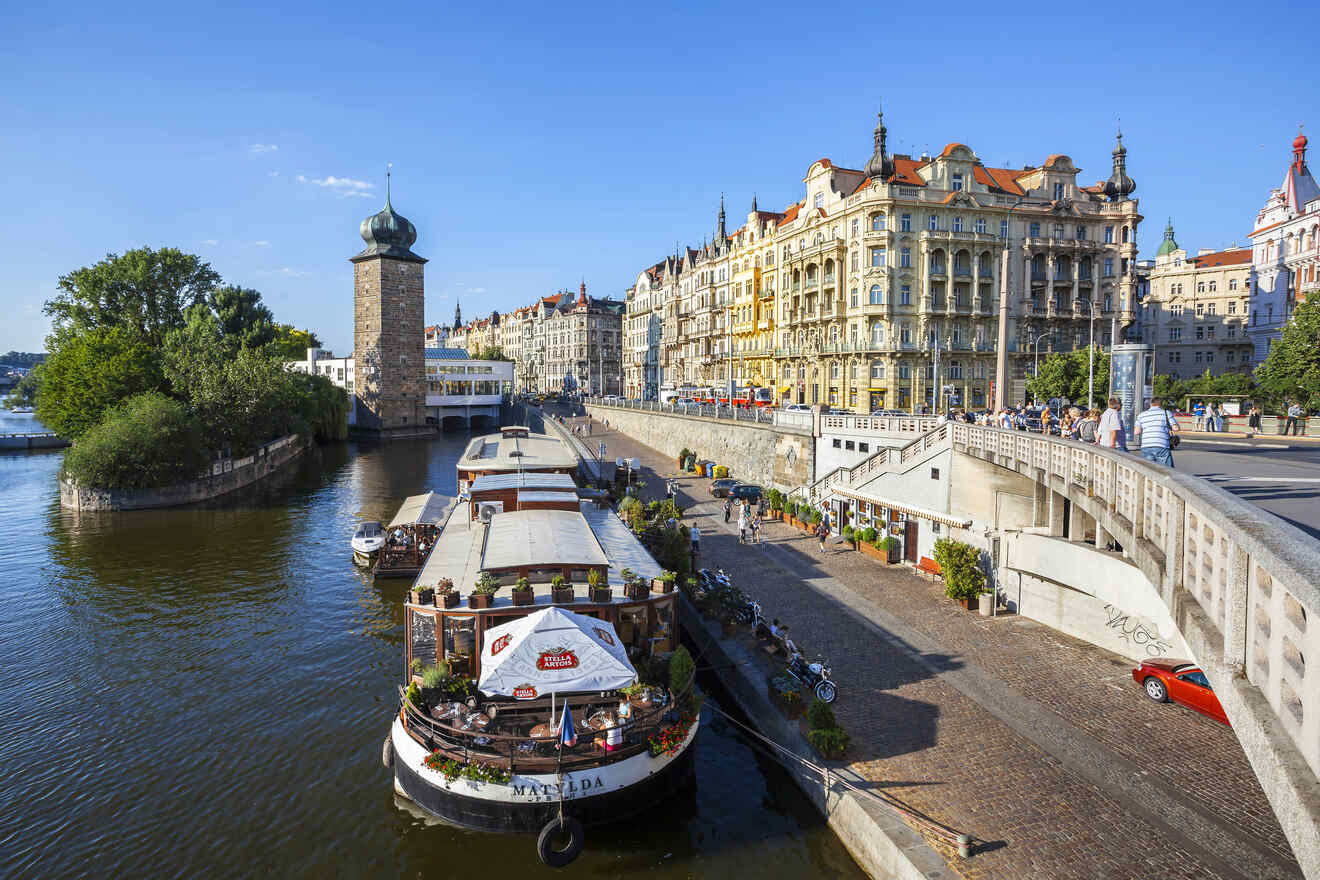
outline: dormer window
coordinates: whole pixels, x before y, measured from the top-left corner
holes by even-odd
[[[1058,201],[1064,198],[1065,185],[1062,183],[1054,183],[1054,200]]]
[[[961,191],[963,188],[963,175],[960,173],[956,173],[952,175],[952,189],[955,191]]]
[[[814,206],[818,209],[822,209],[824,205],[824,197],[823,193],[817,193],[814,198]]]

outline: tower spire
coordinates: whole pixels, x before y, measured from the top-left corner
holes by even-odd
[[[883,113],[880,109],[873,135],[874,141],[874,151],[864,170],[867,175],[873,179],[887,181],[895,175],[895,165],[893,159],[887,152],[886,140],[887,136],[887,129],[883,121]]]
[[[720,202],[720,206],[715,237],[717,243],[724,241],[727,237],[726,232],[726,219],[724,195],[721,191]]]
[[[392,163],[387,163],[387,181],[386,200],[385,205],[386,209],[392,210],[390,198],[391,193],[390,190],[390,183]]]
[[[1126,174],[1126,157],[1127,151],[1122,142],[1121,125],[1116,132],[1116,145],[1112,153],[1113,165],[1111,176],[1105,184],[1103,193],[1112,201],[1125,201],[1136,188],[1136,183]]]

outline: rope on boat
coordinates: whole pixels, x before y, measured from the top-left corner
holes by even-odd
[[[756,739],[772,748],[772,755],[776,754],[785,759],[789,759],[822,779],[827,796],[835,784],[890,810],[921,830],[957,848],[959,855],[964,858],[970,857],[971,836],[948,827],[910,808],[888,795],[861,788],[833,772],[829,767],[821,765],[799,755],[791,749],[778,743],[729,714],[719,707],[708,702],[706,706]]]

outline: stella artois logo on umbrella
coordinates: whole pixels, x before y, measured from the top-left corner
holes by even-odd
[[[536,687],[529,683],[524,683],[516,686],[512,689],[512,694],[515,699],[533,699],[537,697],[538,693]]]
[[[615,644],[613,636],[605,629],[598,627],[593,627],[595,635],[603,642],[611,646]]]
[[[575,652],[567,648],[560,646],[540,653],[536,662],[537,669],[541,671],[571,669],[579,666],[579,660]]]
[[[505,649],[510,644],[511,638],[511,634],[505,634],[496,639],[491,646],[491,657],[495,656]]]

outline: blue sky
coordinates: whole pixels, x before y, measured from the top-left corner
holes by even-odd
[[[1108,176],[1116,116],[1121,118],[1142,213],[1141,253],[1150,257],[1171,214],[1180,243],[1192,249],[1242,243],[1267,192],[1282,180],[1299,120],[1320,136],[1313,44],[1317,17],[1310,3],[1278,3],[1267,16],[1226,4],[1062,5],[1014,12],[994,4],[893,7],[752,4],[438,5],[129,4],[128,8],[73,2],[52,13],[37,3],[9,7],[0,37],[0,166],[9,205],[0,222],[0,349],[39,350],[49,325],[40,310],[61,273],[136,246],[175,246],[203,255],[227,281],[259,288],[279,319],[312,329],[341,354],[351,349],[351,256],[362,247],[357,224],[382,204],[385,163],[394,163],[394,206],[416,224],[426,271],[428,321],[451,321],[457,299],[467,316],[515,307],[585,279],[593,295],[620,295],[642,267],[711,231],[721,190],[727,194],[733,229],[757,192],[762,209],[781,209],[801,197],[801,177],[816,157],[859,168],[869,156],[876,103],[883,101],[893,151],[916,153],[961,140],[989,164],[1037,164],[1054,151],[1070,154],[1089,183]]]

